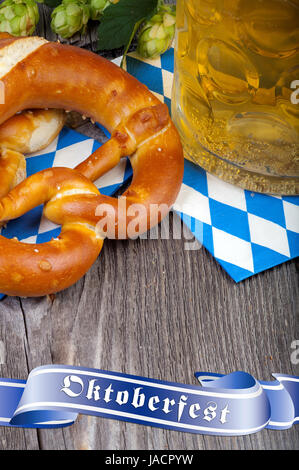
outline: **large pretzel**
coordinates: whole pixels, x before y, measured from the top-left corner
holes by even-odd
[[[138,81],[113,64],[94,54],[78,48],[48,42],[41,38],[6,38],[0,41],[0,76],[5,92],[5,103],[0,106],[0,124],[13,117],[16,113],[29,108],[57,108],[76,111],[104,125],[112,134],[112,138],[75,170],[53,169],[35,175],[19,185],[0,202],[0,221],[6,221],[19,216],[38,204],[49,201],[45,209],[46,216],[55,222],[63,224],[62,234],[58,239],[43,245],[27,245],[0,236],[0,291],[12,295],[37,296],[59,291],[76,282],[88,269],[99,254],[104,236],[123,238],[128,236],[127,228],[134,215],[134,206],[141,203],[145,210],[139,224],[143,232],[152,226],[150,215],[152,205],[161,206],[159,220],[167,214],[175,200],[181,186],[183,171],[183,153],[178,134],[169,116],[168,109]],[[122,197],[122,212],[117,199],[101,195],[88,179],[94,181],[116,165],[122,157],[130,156],[134,174],[131,185]],[[95,227],[105,216],[108,221],[105,234],[95,231]],[[99,206],[110,208],[105,213],[97,211]],[[49,182],[51,190],[43,197]]]

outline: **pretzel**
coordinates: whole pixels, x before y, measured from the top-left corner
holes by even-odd
[[[65,219],[63,213],[56,214],[62,225],[60,237],[47,243],[37,245],[22,243],[15,239],[11,240],[0,236],[0,286],[1,292],[11,295],[26,296],[41,296],[62,290],[72,285],[84,275],[92,265],[98,256],[103,246],[103,237],[96,230],[96,226],[82,216],[79,208],[74,222]],[[21,183],[0,201],[0,219],[5,220],[18,217],[32,208],[56,199],[70,199],[73,188],[82,194],[88,194],[90,198],[98,196],[99,192],[95,186],[84,176],[73,170],[65,168],[53,168],[34,174]]]
[[[49,145],[57,136],[60,132],[66,120],[66,116],[63,110],[28,110],[13,117],[0,126],[0,198],[4,196],[14,187],[26,178],[26,164],[24,154],[28,154],[40,151]],[[0,229],[4,223],[0,222]]]
[[[75,177],[70,178],[69,189],[66,197],[51,196],[45,208],[45,215],[55,223],[76,226],[76,243],[65,243],[65,237],[62,253],[55,244],[55,262],[51,263],[52,245],[45,244],[42,249],[43,258],[50,264],[54,284],[48,285],[44,275],[41,281],[36,270],[32,250],[39,250],[40,244],[26,248],[19,242],[0,238],[0,291],[14,295],[36,296],[59,291],[76,282],[77,276],[68,275],[69,282],[65,282],[64,275],[60,280],[59,259],[68,259],[67,269],[77,271],[82,262],[81,276],[88,270],[92,256],[86,265],[79,255],[78,234],[88,238],[93,231],[89,229],[87,234],[86,224],[94,228],[105,218],[105,226],[100,227],[100,240],[106,236],[114,238],[128,238],[128,226],[134,218],[136,205],[141,205],[145,210],[139,222],[140,234],[158,222],[168,213],[176,199],[182,182],[183,170],[183,152],[178,134],[170,118],[167,106],[163,104],[142,84],[117,66],[95,54],[75,47],[48,42],[40,37],[30,38],[6,38],[0,41],[0,55],[5,58],[0,71],[0,78],[5,88],[5,103],[0,106],[0,124],[11,118],[17,113],[26,109],[55,108],[76,111],[102,124],[113,136],[75,170],[93,182],[111,169],[124,157],[130,156],[133,172],[132,182],[121,198],[124,203],[121,211],[118,199],[99,194],[95,195],[83,192],[77,187],[78,181]],[[42,201],[36,197],[43,188],[37,184],[43,173],[22,183],[0,202],[0,221],[9,220],[26,212],[32,205],[32,199]],[[150,214],[153,205],[162,207],[157,220],[151,221]],[[24,188],[35,183],[38,190],[34,199],[32,189],[27,193]],[[14,270],[17,275],[5,283],[5,276]],[[21,210],[17,211],[7,201],[12,201]],[[106,212],[98,212],[98,206],[108,208]],[[53,184],[58,175],[53,170]],[[16,270],[16,258],[19,264]],[[17,85],[22,82],[22,87]]]
[[[26,178],[26,166],[25,159],[23,155],[17,152],[8,149],[4,149],[0,151],[0,199],[4,196],[14,187],[20,182]],[[1,222],[0,225],[1,228]]]
[[[26,178],[26,164],[24,154],[28,154],[40,151],[49,145],[57,136],[61,130],[66,120],[64,111],[59,110],[35,110],[31,111],[26,111],[13,117],[0,126],[0,198],[7,194],[11,189]]]
[[[66,118],[64,111],[51,109],[53,110],[28,110],[16,115],[9,119],[0,126],[0,149],[6,148],[24,154],[30,154],[35,153],[47,147],[58,135],[65,124]]]

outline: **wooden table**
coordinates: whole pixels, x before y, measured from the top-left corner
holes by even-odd
[[[291,363],[291,342],[299,338],[298,321],[298,281],[295,262],[288,262],[236,285],[204,248],[199,251],[184,251],[184,240],[106,241],[101,255],[88,274],[74,286],[54,297],[32,299],[6,298],[0,304],[0,377],[25,379],[33,368],[51,363],[91,367],[175,382],[195,384],[194,372],[198,370],[223,373],[244,370],[261,380],[271,380],[271,373],[299,374],[298,366]],[[31,430],[0,428],[0,449],[104,449],[108,450],[143,449],[181,450],[212,449],[299,449],[299,425],[282,432],[265,430],[253,435],[241,437],[214,437],[170,431],[107,419],[88,417],[82,415],[72,427],[58,430]],[[53,40],[53,35],[49,29],[49,13],[47,9],[41,18],[39,33]],[[82,131],[94,136],[94,128],[88,125]],[[94,30],[88,39],[95,39]]]

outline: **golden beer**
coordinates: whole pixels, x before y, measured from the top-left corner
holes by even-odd
[[[172,108],[173,118],[181,135],[186,157],[222,179],[250,190],[278,194],[299,194],[299,0],[177,0],[177,28],[175,58],[175,78],[173,90]]]

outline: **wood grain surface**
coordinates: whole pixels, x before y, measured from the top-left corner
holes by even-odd
[[[225,272],[206,250],[184,251],[184,240],[106,241],[101,255],[88,274],[73,287],[55,296],[34,299],[6,298],[0,303],[0,377],[27,379],[28,373],[35,367],[51,363],[91,367],[175,382],[195,384],[194,371],[228,373],[238,370],[244,370],[261,380],[271,380],[271,374],[276,372],[299,375],[299,368],[291,363],[291,342],[299,338],[298,309],[298,274],[295,262],[289,262],[237,284]],[[55,430],[29,430],[0,427],[0,449],[103,449],[107,450],[160,449],[164,450],[231,449],[299,449],[299,425],[285,431],[264,430],[253,435],[241,437],[220,437],[196,435],[166,430],[108,419],[81,416],[72,427]],[[38,33],[50,39],[56,39],[49,29],[49,10],[44,6]],[[94,48],[96,35],[93,27],[88,38],[76,37],[73,42]],[[88,123],[80,131],[101,139],[101,133]]]

